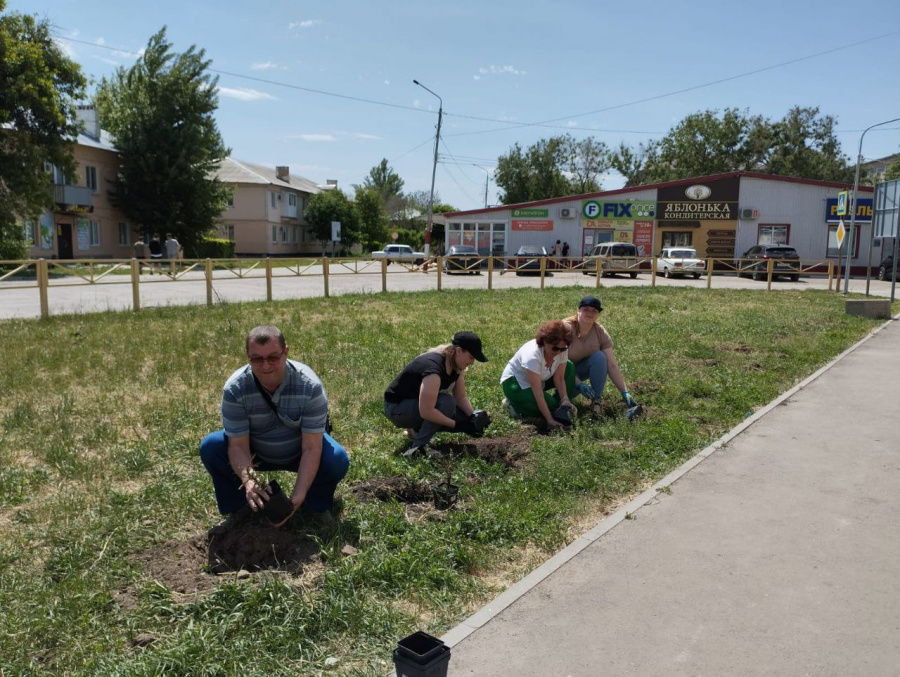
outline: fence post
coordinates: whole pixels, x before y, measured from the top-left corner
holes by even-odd
[[[832,288],[833,276],[834,266],[833,261],[828,261],[828,289],[830,292]]]
[[[323,269],[324,289],[324,294],[325,298],[329,298],[329,261],[328,257],[323,257],[322,262]]]
[[[545,285],[545,278],[547,257],[540,257],[540,289],[543,290]]]
[[[602,272],[602,265],[600,257],[597,257],[595,260],[596,267],[595,276],[595,288],[599,289],[600,285],[600,280]]]
[[[387,291],[387,268],[388,262],[386,258],[381,259],[382,275],[382,291],[385,292]]]
[[[767,291],[771,291],[771,287],[773,279],[774,259],[768,259],[767,264]]]
[[[707,289],[711,289],[711,284],[713,272],[714,264],[714,259],[707,259],[706,262],[707,284]]]
[[[655,255],[651,260],[651,288],[655,288],[656,284],[658,259]]]
[[[211,259],[207,258],[205,262],[206,287],[207,303],[208,308],[213,306],[213,286],[212,282],[213,272],[213,265]]]
[[[436,257],[435,261],[437,269],[437,290],[442,292],[442,267],[443,257]]]
[[[41,318],[49,318],[48,287],[49,281],[48,264],[44,258],[38,260],[36,268],[36,275],[38,284],[41,310]]]
[[[488,291],[492,290],[492,285],[493,269],[494,257],[489,255],[488,260]]]
[[[266,261],[266,287],[267,301],[270,302],[272,301],[272,271],[271,258],[267,256]]]
[[[133,310],[136,312],[140,310],[140,293],[139,288],[140,262],[135,258],[131,258],[131,274],[133,303]]]

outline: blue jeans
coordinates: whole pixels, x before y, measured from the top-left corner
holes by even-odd
[[[200,445],[200,455],[202,462],[212,479],[219,512],[223,515],[231,514],[246,505],[246,499],[239,479],[232,469],[228,459],[228,442],[224,429],[207,435]],[[349,467],[349,457],[347,451],[326,432],[323,436],[322,458],[316,475],[308,491],[304,504],[311,512],[324,512],[332,506],[337,485],[346,474]],[[283,464],[268,463],[254,458],[256,468],[265,471],[277,470],[298,472],[301,454],[298,453],[296,460]],[[290,489],[285,492],[290,497]]]
[[[589,379],[591,387],[594,391],[596,399],[600,399],[604,390],[608,374],[607,357],[602,351],[597,351],[575,364],[576,374],[581,382]]]

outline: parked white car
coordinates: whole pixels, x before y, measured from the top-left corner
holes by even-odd
[[[658,256],[656,266],[657,274],[661,274],[667,278],[690,275],[697,279],[705,272],[705,261],[696,257],[697,253],[695,249],[684,247],[668,247],[662,249]]]
[[[388,263],[395,262],[421,265],[424,261],[426,257],[423,252],[414,251],[411,246],[393,244],[385,246],[384,251],[375,251],[371,253],[371,259],[376,260],[387,259]]]

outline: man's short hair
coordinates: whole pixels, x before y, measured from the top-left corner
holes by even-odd
[[[249,347],[251,342],[260,345],[265,345],[273,338],[278,342],[283,351],[286,346],[285,340],[281,331],[276,327],[268,325],[261,325],[251,329],[247,336],[245,345],[245,349],[249,354]]]

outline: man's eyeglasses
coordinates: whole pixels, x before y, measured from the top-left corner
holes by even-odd
[[[551,346],[551,348],[552,352],[557,353],[562,352],[568,349],[569,346],[570,345],[566,344],[562,346]]]
[[[278,363],[284,355],[284,350],[282,352],[276,355],[260,356],[250,357],[249,360],[250,364],[254,366],[261,366],[266,362],[271,365],[274,365]]]

